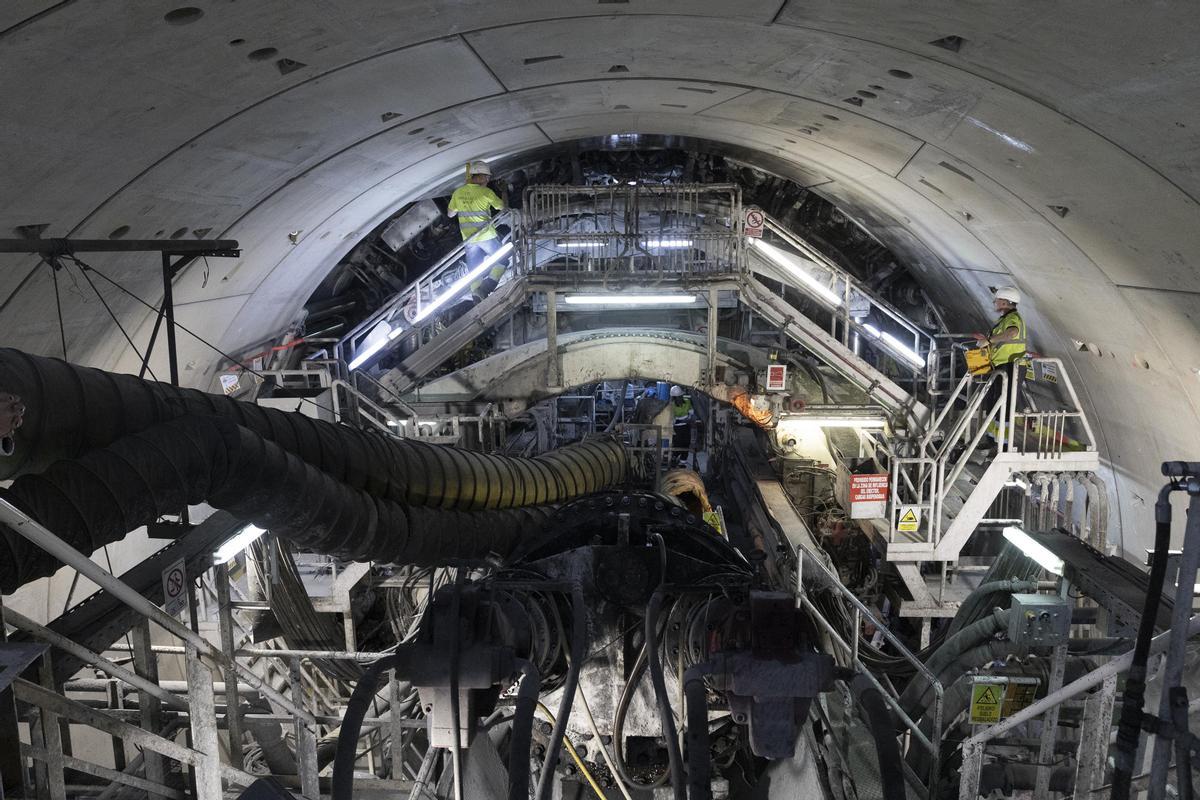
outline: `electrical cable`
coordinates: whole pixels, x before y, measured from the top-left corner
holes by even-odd
[[[645,622],[645,638],[648,663],[669,758],[671,781],[675,800],[687,800],[683,763],[674,716],[666,689],[664,672],[658,651],[657,625],[663,602],[663,592],[660,587],[653,594],[647,607]]]
[[[369,667],[357,683],[346,705],[336,745],[331,781],[331,800],[353,800],[354,765],[358,757],[357,748],[361,727],[372,699],[376,693],[381,675],[399,661],[399,656],[393,655],[378,660]]]
[[[539,706],[540,676],[536,667],[531,661],[524,659],[517,659],[517,664],[522,676],[515,700],[510,737],[510,750],[508,768],[508,800],[528,800],[529,794],[530,761],[529,757],[532,741],[532,731],[535,708]]]
[[[449,657],[449,685],[452,734],[452,755],[453,779],[455,800],[463,800],[462,789],[462,756],[460,738],[461,725],[459,699],[459,665],[461,645],[461,637],[455,634],[451,639],[451,645]],[[461,594],[465,573],[460,567],[456,571],[454,588],[451,597],[450,619],[457,627],[461,605]]]
[[[609,769],[613,774],[618,790],[626,800],[633,800],[622,777],[618,772],[615,764],[603,742],[603,738],[589,705],[582,685],[579,686],[578,693],[580,702],[602,757]],[[619,747],[619,743],[614,739],[614,743]]]
[[[579,678],[587,648],[587,624],[583,593],[579,584],[573,584],[571,589],[572,601],[572,642],[570,651],[568,671],[559,708],[558,718],[554,726],[546,752],[545,764],[539,780],[536,795],[539,800],[549,800],[552,787],[552,780],[560,753]]]
[[[605,800],[606,796],[602,789],[578,753],[570,739],[564,736],[563,742],[581,774],[585,777],[593,791],[600,800]],[[558,721],[545,705],[538,701],[537,706],[538,710],[557,728]],[[554,772],[547,763],[544,772]]]

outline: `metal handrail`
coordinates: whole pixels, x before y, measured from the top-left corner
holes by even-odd
[[[850,315],[850,300],[852,294],[865,298],[873,309],[877,309],[913,338],[915,352],[924,354],[928,366],[928,354],[936,350],[936,337],[907,318],[900,310],[877,294],[806,241],[786,228],[776,219],[770,215],[764,215],[766,228],[800,252],[814,264],[828,273],[829,289],[842,296],[843,321],[847,328],[853,328],[861,334],[871,336],[871,332],[854,322]]]
[[[482,236],[491,227],[501,224],[515,225],[513,211],[506,210],[495,217],[484,227],[458,245],[412,282],[392,296],[390,300],[356,325],[339,339],[333,348],[334,355],[341,362],[348,363],[359,349],[360,342],[382,322],[392,322],[409,303],[415,299],[419,313],[423,297],[423,289],[427,289],[431,299],[435,283],[445,278],[446,274],[463,256],[466,246]]]
[[[959,800],[977,800],[984,751],[988,742],[1041,715],[1073,700],[1085,692],[1129,670],[1133,661],[1133,652],[1130,650],[1026,707],[1000,722],[979,730],[962,743],[963,762],[960,773]],[[1166,649],[1173,631],[1168,630],[1151,639],[1149,654],[1154,655]],[[1186,632],[1188,638],[1200,633],[1200,615],[1190,617]],[[1113,725],[1110,718],[1107,725]]]

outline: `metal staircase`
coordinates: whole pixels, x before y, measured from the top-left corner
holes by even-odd
[[[1033,358],[1016,370],[1016,386],[1010,386],[1007,373],[994,372],[982,380],[966,374],[922,436],[898,443],[889,464],[892,489],[887,528],[887,559],[895,564],[916,602],[906,612],[916,616],[951,614],[955,606],[934,599],[919,568],[922,562],[954,562],[981,524],[1012,524],[1020,520],[989,518],[989,511],[1005,486],[1011,486],[1018,474],[1035,483],[1045,476],[1064,473],[1094,473],[1100,466],[1094,435],[1071,381],[1059,359]],[[1000,386],[999,398],[987,406],[989,393],[997,382]],[[983,443],[989,433],[995,441],[991,449]]]

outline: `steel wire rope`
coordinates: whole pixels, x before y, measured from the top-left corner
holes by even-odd
[[[88,274],[88,271],[97,271],[73,256],[65,256],[77,264],[82,275],[98,298],[109,315],[120,331],[131,348],[140,359],[147,364],[147,369],[155,381],[159,380],[152,369],[148,365],[148,360],[134,343],[132,339]]]
[[[76,263],[85,277],[87,272],[92,272],[151,311],[158,313],[159,309],[95,267],[83,261],[73,254],[63,256]],[[247,365],[176,320],[175,327],[183,331],[236,366],[265,381],[269,376]],[[323,405],[310,398],[296,398],[301,402],[308,403],[339,418],[341,414],[331,407]],[[135,351],[138,351],[126,333],[126,338]],[[150,374],[158,380],[153,371],[147,368]]]

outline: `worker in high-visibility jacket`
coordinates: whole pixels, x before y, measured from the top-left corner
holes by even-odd
[[[693,429],[698,420],[691,398],[686,396],[682,387],[675,384],[670,390],[670,403],[668,407],[672,417],[672,425],[671,458],[667,461],[673,466],[687,462],[691,456]]]
[[[481,160],[468,164],[468,179],[466,184],[454,191],[450,199],[447,214],[452,217],[457,217],[465,246],[465,256],[469,273],[475,271],[493,254],[501,248],[498,230],[491,224],[492,212],[503,210],[505,206],[503,200],[487,186],[492,174],[490,166]],[[506,270],[507,260],[500,258],[471,282],[470,289],[476,301],[481,300],[493,291]]]
[[[1000,315],[988,334],[976,333],[974,337],[980,346],[988,348],[988,353],[993,372],[1004,372],[1007,376],[1008,395],[1003,395],[1004,387],[999,377],[995,378],[980,408],[982,414],[988,415],[997,401],[1003,396],[1006,404],[1005,417],[1013,407],[1012,402],[1018,391],[1020,367],[1026,355],[1028,338],[1026,324],[1016,307],[1022,298],[1015,287],[1007,286],[997,289],[993,300],[995,312]],[[994,439],[998,429],[994,424],[988,427]]]

